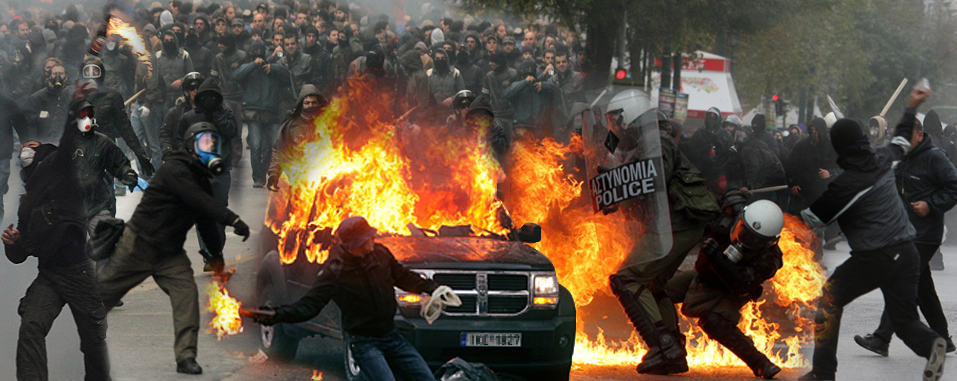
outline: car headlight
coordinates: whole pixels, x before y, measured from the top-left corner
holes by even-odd
[[[555,275],[536,275],[534,278],[534,292],[535,296],[541,296],[552,295],[557,294],[559,290],[558,285],[557,279]]]

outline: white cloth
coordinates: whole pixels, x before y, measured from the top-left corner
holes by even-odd
[[[446,306],[461,306],[462,302],[460,298],[447,286],[442,285],[438,287],[432,294],[428,301],[423,305],[420,311],[420,315],[430,324],[437,320]]]

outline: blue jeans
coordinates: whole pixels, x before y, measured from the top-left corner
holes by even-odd
[[[228,198],[231,182],[231,175],[229,170],[226,170],[223,174],[213,177],[210,181],[212,188],[212,196],[223,205],[228,207]],[[197,236],[201,251],[205,257],[206,253],[215,255],[220,253],[210,251],[208,247],[202,238],[202,236],[197,230]],[[227,226],[217,223],[217,228],[222,244],[225,245],[226,240],[225,227]],[[204,258],[204,260],[209,258]]]
[[[250,159],[252,171],[252,177],[254,181],[265,181],[265,175],[271,160],[272,146],[278,133],[279,128],[279,124],[272,124],[251,120],[246,120],[246,124],[248,129],[247,143],[250,149]]]
[[[161,127],[163,115],[163,111],[161,105],[156,105],[151,109],[149,114],[144,119],[142,116],[142,105],[137,102],[134,106],[130,119],[133,128],[138,140],[142,142],[146,142],[146,148],[151,157],[151,162],[157,170],[162,163],[162,153],[159,141],[159,131]]]
[[[435,381],[434,376],[423,358],[413,346],[395,330],[385,336],[380,337],[350,336],[350,349],[363,374],[367,379],[375,381],[396,381],[394,374],[399,375],[405,379],[419,381]]]

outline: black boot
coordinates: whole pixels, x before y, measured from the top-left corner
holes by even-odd
[[[860,346],[881,356],[886,357],[889,355],[888,349],[889,347],[889,342],[882,339],[872,334],[869,334],[864,336],[855,335],[854,338],[855,342]]]
[[[647,316],[638,299],[637,295],[628,291],[620,277],[613,275],[609,277],[611,289],[618,299],[630,321],[649,348],[649,352],[643,357],[642,362],[636,368],[637,372],[643,374],[653,374],[662,375],[680,373],[688,371],[685,350],[681,339],[661,323],[656,324]]]
[[[177,363],[177,369],[176,369],[178,373],[199,375],[202,374],[202,367],[196,362],[195,358],[187,358],[182,360]]]
[[[712,339],[717,341],[732,352],[743,361],[744,361],[753,372],[755,376],[767,379],[773,379],[777,374],[781,372],[781,368],[772,363],[766,356],[755,348],[752,340],[741,332],[734,324],[720,315],[715,313],[711,313],[699,319],[699,324],[703,331]]]

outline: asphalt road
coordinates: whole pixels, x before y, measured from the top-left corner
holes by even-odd
[[[246,320],[244,333],[218,341],[215,336],[204,330],[200,335],[198,360],[205,370],[203,375],[188,377],[176,374],[172,348],[173,336],[171,311],[168,299],[152,280],[148,280],[124,297],[125,306],[114,309],[109,316],[108,340],[114,380],[310,380],[315,371],[322,371],[323,380],[344,380],[340,343],[334,340],[313,338],[303,340],[297,358],[291,363],[281,363],[256,357],[259,347],[259,327]],[[891,343],[889,358],[879,357],[859,348],[852,340],[853,335],[871,332],[878,323],[883,304],[880,293],[872,292],[849,305],[845,311],[840,338],[838,380],[917,380],[925,361],[911,353],[898,338]],[[0,259],[0,316],[0,381],[14,379],[16,344],[19,321],[16,311],[17,303],[36,274],[36,260],[18,266]],[[64,309],[47,338],[51,380],[83,380],[83,371],[78,339],[70,312]],[[257,252],[254,238],[245,243],[230,233],[226,249],[227,266],[236,266],[238,271],[226,287],[239,301],[252,301]],[[254,230],[254,237],[261,226],[267,190],[252,188],[246,159],[245,170],[234,171],[230,207],[244,218]],[[957,322],[957,247],[944,247],[946,270],[934,272],[938,292],[951,325]],[[618,367],[575,367],[572,372],[573,380],[628,380],[636,378],[633,365]],[[649,380],[712,379],[748,379],[753,377],[748,369],[742,367],[712,371],[693,369],[684,375],[665,377],[642,377]],[[191,233],[187,246],[200,290],[201,305],[205,306],[204,290],[210,279],[201,272],[202,265],[195,237]],[[4,227],[15,220],[16,201],[20,188],[15,171],[11,181],[11,190],[4,198],[7,214],[3,220]],[[118,217],[127,218],[132,214],[141,192],[118,198]],[[824,262],[832,270],[848,257],[848,246],[839,243],[838,250],[826,252]],[[795,379],[805,371],[798,369],[787,369],[778,379]],[[957,380],[957,361],[943,378]],[[205,327],[211,314],[203,312],[202,323]],[[956,361],[952,354],[948,359]]]

